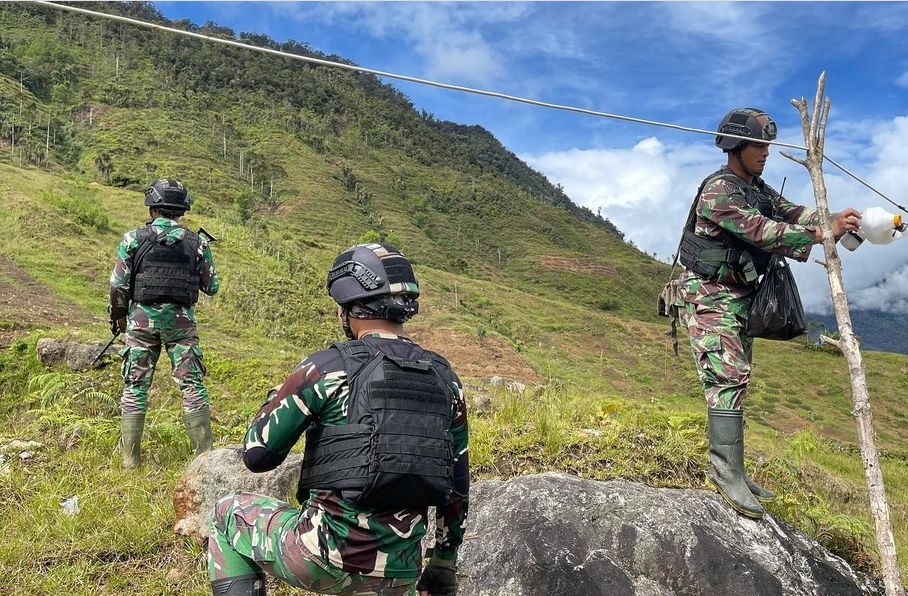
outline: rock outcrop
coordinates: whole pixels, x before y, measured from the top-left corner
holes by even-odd
[[[878,583],[853,571],[845,562],[802,533],[769,515],[758,521],[740,517],[714,493],[700,490],[657,489],[624,480],[594,481],[563,474],[547,473],[499,481],[476,482],[471,490],[469,530],[459,558],[460,595],[471,596],[855,596],[883,595],[884,591]]]
[[[472,484],[467,534],[459,556],[459,596],[884,596],[882,584],[855,571],[808,536],[770,515],[759,521],[740,517],[713,492],[700,490],[658,489],[625,480],[595,481],[558,473],[545,473],[498,481],[482,481]],[[205,538],[211,509],[217,499],[236,490],[248,490],[287,500],[294,493],[299,473],[299,456],[291,456],[279,469],[267,474],[250,474],[243,465],[239,446],[206,452],[194,459],[178,483],[174,503],[177,513],[176,532]],[[423,546],[429,546],[431,527]]]
[[[93,343],[87,344],[70,341],[63,341],[50,338],[40,338],[36,344],[36,353],[39,360],[44,366],[51,367],[64,363],[71,369],[75,371],[80,371],[92,368],[99,368],[104,365],[108,357],[115,355],[117,350],[116,346],[110,346],[105,349],[105,343]],[[105,353],[99,357],[103,349]]]

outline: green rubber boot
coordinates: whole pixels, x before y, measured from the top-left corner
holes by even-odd
[[[776,497],[775,493],[774,493],[755,483],[755,482],[745,475],[745,483],[750,492],[754,495],[757,500],[762,503],[768,503],[774,500]]]
[[[725,410],[708,408],[709,457],[711,468],[707,475],[708,479],[716,486],[721,496],[741,515],[759,520],[766,512],[748,487],[744,467],[743,410]]]
[[[760,502],[765,504],[773,501],[776,497],[775,493],[755,483],[745,472],[745,483],[750,491],[756,498]],[[743,425],[746,431],[747,422],[745,419]]]
[[[183,418],[185,427],[190,440],[191,447],[195,455],[202,453],[211,449],[213,445],[213,438],[211,430],[210,412],[210,408],[206,407],[201,409],[186,413],[184,413]]]
[[[141,463],[141,442],[143,434],[146,414],[144,413],[135,413],[123,414],[121,417],[121,436],[119,445],[122,453],[122,469],[134,469],[139,467]]]

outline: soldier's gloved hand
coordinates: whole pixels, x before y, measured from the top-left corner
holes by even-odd
[[[114,335],[117,335],[125,332],[127,324],[126,317],[118,319],[109,321],[111,333]]]
[[[116,307],[108,306],[109,319],[110,330],[113,335],[117,335],[126,331],[127,321],[126,319],[127,315],[127,309],[124,307]]]
[[[455,596],[457,592],[456,565],[454,561],[443,559],[433,555],[424,569],[417,584],[417,589],[421,594],[426,593],[430,596]]]

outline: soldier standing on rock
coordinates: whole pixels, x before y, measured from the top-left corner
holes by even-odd
[[[771,501],[776,495],[750,478],[744,467],[744,398],[750,378],[754,337],[747,336],[746,325],[759,276],[765,273],[772,254],[806,262],[813,245],[823,242],[819,210],[791,203],[761,179],[769,152],[769,141],[776,140],[776,124],[764,111],[754,108],[736,108],[727,113],[719,124],[715,144],[727,155],[727,164],[703,179],[680,244],[679,257],[685,268],[677,281],[677,295],[666,302],[679,310],[680,318],[687,329],[693,358],[707,403],[710,471],[706,474],[721,495],[741,516],[758,519],[766,513],[761,503]],[[861,214],[851,207],[832,215],[832,229],[835,239],[858,227]]]

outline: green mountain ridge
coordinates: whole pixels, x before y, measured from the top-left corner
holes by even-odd
[[[115,466],[120,378],[114,359],[102,369],[81,372],[43,369],[34,354],[40,336],[107,342],[107,281],[120,235],[148,217],[140,191],[155,176],[183,179],[196,199],[184,222],[194,229],[202,225],[218,238],[212,248],[224,284],[218,297],[202,299],[197,308],[218,444],[236,443],[270,387],[281,381],[302,355],[339,339],[333,304],[323,291],[325,270],[337,252],[360,240],[396,243],[413,261],[423,289],[419,316],[412,321],[413,338],[448,356],[466,382],[471,405],[471,460],[477,480],[552,469],[594,478],[622,477],[654,485],[705,489],[705,420],[702,394],[682,339],[680,357],[672,355],[667,322],[655,315],[655,300],[670,267],[630,245],[609,221],[577,205],[479,126],[437,121],[376,77],[272,56],[19,1],[0,6],[0,183],[6,206],[0,213],[0,328],[4,349],[0,354],[0,452],[14,438],[44,443],[34,459],[12,461],[0,480],[0,528],[7,529],[0,569],[15,594],[208,594],[197,548],[172,537],[172,487],[188,460],[188,442],[179,423],[179,397],[162,364],[152,390],[152,419],[145,442],[148,461],[140,474],[129,475]],[[756,342],[753,380],[747,398],[749,467],[781,496],[769,512],[802,528],[859,569],[874,572],[876,556],[853,420],[848,369],[840,355],[802,341]],[[871,396],[883,398],[874,416],[898,548],[908,545],[908,398],[901,389],[908,366],[902,354],[864,353]],[[234,32],[212,23],[167,22],[149,3],[78,2],[76,6],[336,61],[301,42],[276,43],[263,36]],[[82,494],[84,513],[73,519],[58,516],[59,497]],[[519,382],[527,389],[517,393],[490,381],[495,375]]]
[[[849,313],[853,331],[860,343],[862,349],[903,354],[908,354],[908,342],[905,337],[908,332],[908,314],[900,313],[892,313],[879,310],[857,310],[851,309]],[[817,328],[811,335],[817,334],[822,331],[830,335],[838,333],[838,323],[834,314],[821,314],[807,313],[807,319]]]
[[[233,208],[240,219],[258,219],[261,212],[279,212],[287,218],[306,213],[303,223],[313,222],[321,236],[322,219],[340,219],[338,234],[365,226],[384,238],[393,231],[411,256],[446,270],[474,274],[491,270],[520,278],[542,250],[558,256],[582,256],[623,273],[630,267],[647,269],[650,280],[627,274],[637,290],[654,291],[664,269],[659,262],[622,243],[623,235],[609,222],[580,207],[500,145],[487,131],[417,115],[408,99],[373,77],[169,35],[165,37],[132,26],[125,41],[125,25],[94,20],[46,7],[29,7],[31,13],[57,19],[75,46],[25,30],[31,40],[21,54],[10,51],[15,40],[9,37],[0,70],[12,88],[19,78],[21,93],[3,94],[9,144],[18,143],[20,161],[74,167],[117,187],[140,189],[152,176],[173,175],[183,179],[213,213]],[[78,3],[80,7],[125,11],[128,16],[161,19],[148,4]],[[240,34],[241,41],[321,56],[298,43],[277,44],[261,36]],[[164,23],[211,35],[229,36],[230,32],[212,24]],[[599,299],[591,288],[567,282],[580,302],[594,306]],[[533,280],[561,293],[565,282],[562,276],[552,275]],[[44,142],[51,127],[60,142],[49,146]],[[613,284],[611,294],[624,294],[624,284]],[[16,115],[15,104],[36,106]],[[74,60],[76,65],[53,65],[53,60]],[[598,306],[621,309],[621,304],[605,302]],[[575,225],[577,218],[589,224],[588,230]],[[481,229],[497,229],[495,236],[483,233]],[[84,77],[92,70],[101,77]]]

